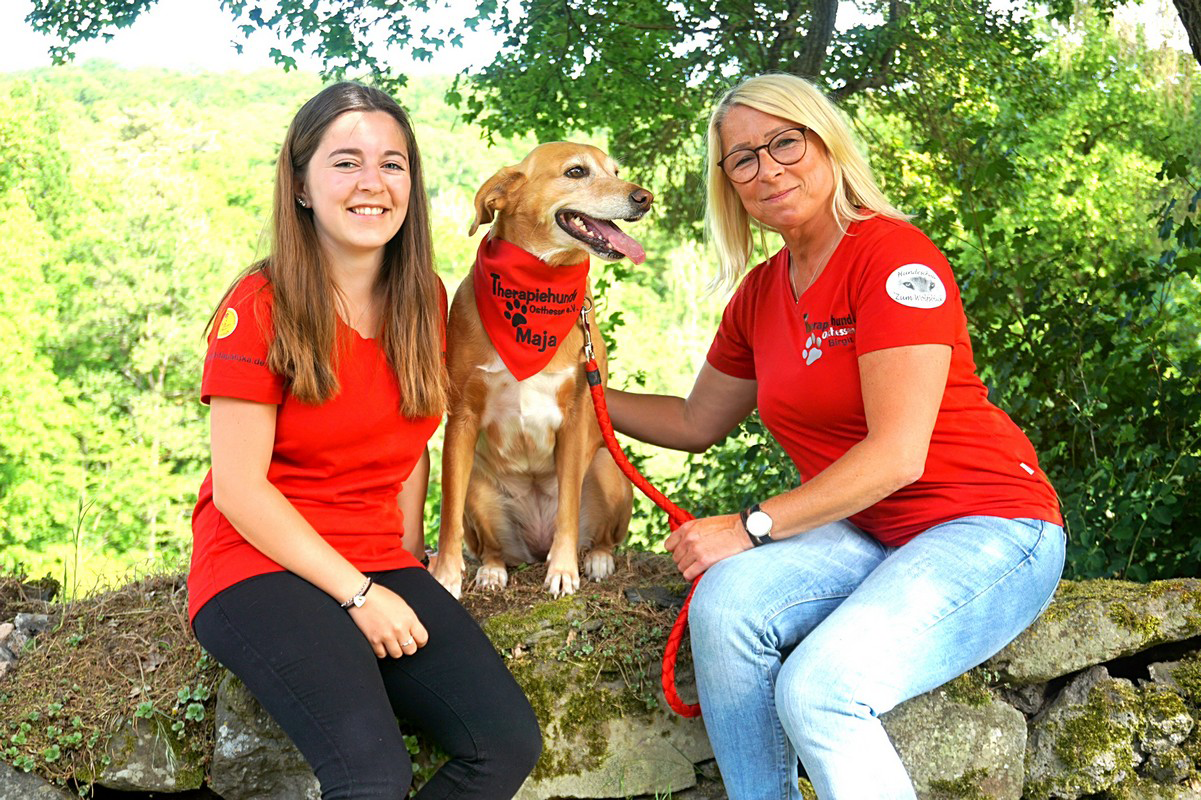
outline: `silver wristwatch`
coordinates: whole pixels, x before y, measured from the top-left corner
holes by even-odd
[[[774,541],[770,534],[774,524],[772,519],[757,503],[743,510],[740,515],[744,528],[753,545],[757,547]]]

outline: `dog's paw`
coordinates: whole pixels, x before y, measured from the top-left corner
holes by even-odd
[[[452,559],[439,557],[431,566],[430,571],[433,577],[456,599],[461,599],[462,575],[463,568],[461,565],[457,567],[452,563]]]
[[[501,591],[507,586],[508,577],[506,568],[503,565],[499,566],[481,566],[476,573],[475,578],[475,587],[482,590]]]
[[[585,556],[583,566],[584,573],[590,580],[599,581],[611,576],[615,571],[615,563],[612,554],[607,551],[592,551]]]
[[[578,572],[573,569],[563,569],[551,567],[548,571],[544,586],[548,593],[557,598],[574,593],[578,590],[580,581]]]

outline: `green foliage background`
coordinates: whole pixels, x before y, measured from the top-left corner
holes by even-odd
[[[1096,13],[1079,12],[1068,27],[1050,30],[1045,22],[962,33],[973,45],[954,44],[942,18],[926,37],[917,11],[906,80],[891,88],[857,93],[845,105],[890,196],[948,253],[963,288],[980,370],[996,401],[1028,432],[1061,496],[1071,531],[1069,575],[1148,578],[1201,573],[1201,431],[1197,205],[1201,183],[1201,126],[1195,64],[1173,50],[1154,50]],[[149,566],[187,562],[190,510],[207,462],[206,412],[196,399],[207,317],[232,276],[262,252],[274,155],[291,114],[321,85],[318,77],[294,73],[186,74],[94,64],[0,75],[0,300],[8,319],[0,328],[0,565],[56,574],[80,591]],[[681,214],[699,204],[698,187],[667,164],[644,178],[666,208],[631,230],[651,254],[645,265],[596,266],[614,385],[685,394],[702,361],[725,298],[705,292],[714,266]],[[412,81],[397,93],[413,113],[429,176],[440,272],[452,289],[467,272],[477,242],[465,236],[475,187],[498,167],[517,161],[536,140],[487,135],[445,102],[448,78]],[[753,417],[734,435],[702,457],[631,448],[651,479],[696,513],[728,512],[796,483],[793,469]],[[640,498],[630,542],[634,547],[657,547],[667,528],[660,514]],[[432,542],[438,505],[437,453],[426,526]],[[622,131],[571,135],[605,144]]]

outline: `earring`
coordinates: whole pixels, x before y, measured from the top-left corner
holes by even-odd
[[[303,197],[296,197],[296,202],[303,208],[308,208],[308,203]]]

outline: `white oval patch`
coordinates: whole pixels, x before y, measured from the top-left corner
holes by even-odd
[[[913,263],[897,268],[886,280],[886,291],[892,299],[901,304],[909,307],[926,309],[940,307],[946,300],[947,294],[946,287],[932,268],[922,264]]]

